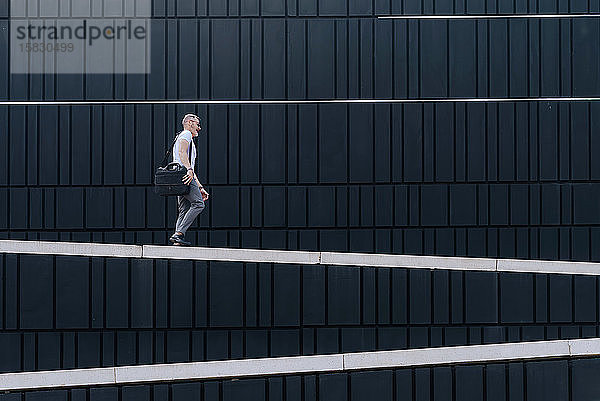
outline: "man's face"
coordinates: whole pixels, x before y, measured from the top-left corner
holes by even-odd
[[[194,137],[196,137],[201,129],[199,120],[197,119],[190,119],[188,123],[188,127],[189,131],[193,134]]]

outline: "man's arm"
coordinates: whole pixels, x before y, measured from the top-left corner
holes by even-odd
[[[194,173],[194,177],[197,184],[200,189],[201,195],[204,201],[205,201],[209,198],[209,194],[204,188],[195,174]]]
[[[183,177],[182,182],[188,186],[195,177],[188,155],[188,151],[189,145],[188,141],[184,139],[180,139],[179,144],[179,158],[183,166],[187,169],[187,174]]]
[[[189,144],[187,140],[183,139],[179,139],[179,158],[182,162],[183,166],[189,169],[191,168],[191,164],[188,155]]]
[[[200,190],[203,200],[207,200],[209,196],[208,192],[204,189],[202,185],[192,169],[191,168],[191,164],[188,157],[188,152],[189,144],[185,139],[180,140],[179,155],[183,165],[188,169],[187,175],[183,179],[184,183],[189,184],[193,180],[195,180]]]

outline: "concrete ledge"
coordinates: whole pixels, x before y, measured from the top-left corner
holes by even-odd
[[[392,366],[397,367],[424,366],[446,364],[471,363],[516,360],[569,357],[570,353],[568,341],[553,341],[522,343],[514,343],[450,347],[446,347],[431,349],[419,349],[383,352],[373,352],[350,354],[344,354],[344,366],[346,370],[368,369],[383,368]],[[589,351],[600,352],[600,342],[590,346]]]
[[[523,361],[542,359],[555,359],[593,357],[600,356],[600,338],[593,339],[546,341],[435,348],[327,355],[206,362],[116,367],[110,368],[0,374],[0,391],[12,391],[51,388],[78,387],[112,384],[124,384],[234,378],[327,372],[334,372],[390,368],[388,369],[412,367],[494,362]]]
[[[174,381],[208,379],[220,379],[225,378],[258,376],[265,375],[267,371],[269,375],[292,374],[338,371],[343,371],[343,354],[327,355],[296,357],[237,360],[206,362],[122,367],[115,368],[117,384],[163,381]]]
[[[243,249],[223,248],[183,247],[174,247],[143,245],[143,258],[173,259],[224,261],[260,263],[310,264],[319,264],[319,252],[288,251],[274,250]]]
[[[114,368],[99,368],[95,369],[88,369],[66,370],[39,372],[31,372],[4,374],[0,374],[0,391],[12,391],[45,388],[58,388],[115,384],[115,379]]]
[[[421,256],[378,254],[342,253],[332,252],[321,252],[321,263],[325,265],[339,265],[362,266],[385,267],[423,268],[432,269],[469,270],[486,271],[495,271],[496,267],[496,259],[474,258],[446,257]]]
[[[600,263],[504,259],[426,256],[381,254],[293,251],[249,249],[198,247],[181,247],[146,245],[140,246],[132,245],[88,243],[0,240],[0,253],[26,254],[64,255],[91,257],[110,257],[222,261],[254,263],[274,263],[304,265],[358,266],[381,267],[395,267],[417,269],[438,269],[464,271],[476,271],[590,275],[600,276]]]
[[[33,241],[0,240],[0,253],[31,254],[62,255],[96,257],[111,257],[142,258],[142,247],[134,245],[112,244],[90,243],[55,242]]]
[[[500,259],[498,261],[497,270],[505,272],[521,272],[538,273],[561,274],[597,275],[600,275],[600,263],[572,262],[551,261],[533,260],[522,260]]]
[[[569,340],[569,351],[571,356],[573,357],[594,355],[599,353],[598,349],[600,341],[600,339],[596,338],[590,339],[579,339]]]

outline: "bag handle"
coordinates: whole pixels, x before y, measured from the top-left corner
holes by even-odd
[[[179,163],[175,162],[172,162],[168,164],[163,168],[168,171],[172,170],[174,171],[182,167]]]

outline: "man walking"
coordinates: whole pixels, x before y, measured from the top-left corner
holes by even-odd
[[[205,206],[204,202],[209,198],[209,194],[203,187],[194,172],[195,164],[197,153],[193,138],[197,137],[201,127],[199,117],[193,114],[186,114],[182,120],[183,130],[178,135],[172,150],[173,162],[176,162],[187,168],[187,173],[182,180],[185,184],[190,186],[190,192],[186,195],[178,196],[178,218],[176,223],[175,232],[169,239],[172,244],[178,246],[188,246],[192,244],[184,239],[185,234],[196,218],[202,211]]]

